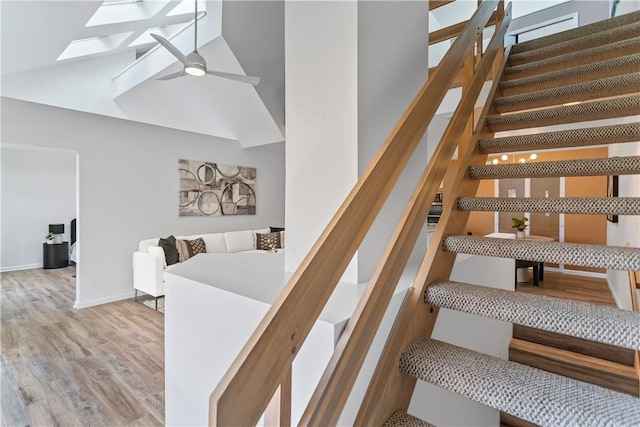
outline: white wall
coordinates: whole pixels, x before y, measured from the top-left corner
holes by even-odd
[[[284,160],[281,146],[269,149],[241,149],[236,142],[150,125],[9,99],[2,97],[2,141],[5,143],[76,150],[79,154],[79,199],[78,222],[79,259],[77,272],[78,284],[76,306],[81,308],[133,296],[132,279],[132,255],[141,239],[174,234],[188,235],[203,232],[262,228],[266,226],[284,223]],[[252,216],[222,217],[178,217],[178,180],[177,163],[180,158],[212,161],[256,167],[258,176],[257,187],[257,214]]]
[[[356,2],[286,2],[285,7],[286,130],[287,152],[286,208],[287,248],[285,256],[285,270],[295,270],[336,211],[358,178],[357,92],[358,66],[357,46],[358,6]],[[357,272],[353,265],[342,280],[357,283]]]
[[[632,247],[640,247],[640,216],[618,216],[618,223],[607,222],[607,245],[612,246],[624,246],[627,242]],[[627,271],[607,270],[607,278],[610,289],[618,307],[625,309],[631,309],[631,298],[628,275]],[[619,178],[619,197],[640,197],[640,175],[621,175]],[[617,144],[613,144],[609,146],[609,157],[624,156],[636,156],[640,155],[640,141],[635,143]]]
[[[427,78],[427,66],[428,8],[425,2],[351,2],[289,2],[285,7],[287,146],[287,196],[286,205],[287,239],[286,269],[294,271],[394,127]],[[422,142],[408,170],[400,180],[342,280],[357,283],[368,280],[427,160],[426,142]]]
[[[69,241],[70,231],[70,222],[76,215],[76,155],[73,151],[53,150],[26,150],[22,147],[12,147],[4,144],[1,151],[1,172],[2,194],[1,212],[2,230],[0,234],[1,247],[0,270],[5,271],[42,267],[42,245],[48,232],[48,224],[65,224],[65,241]]]
[[[358,3],[358,161],[359,175],[364,171],[394,128],[405,111],[428,79],[427,45],[428,33],[428,2],[404,1],[370,1]],[[418,181],[428,162],[427,140],[426,133],[416,150],[358,251],[358,279],[360,283],[369,279]],[[417,245],[426,250],[427,235],[423,232]]]
[[[411,400],[408,412],[437,426],[499,426],[499,411],[429,383],[418,381]],[[512,334],[512,323],[441,308],[431,338],[504,359],[508,359],[508,349]],[[514,260],[510,259],[458,254],[451,276],[452,280],[505,290],[514,290]]]

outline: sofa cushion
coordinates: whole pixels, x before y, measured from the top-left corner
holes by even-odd
[[[212,233],[208,234],[205,234],[201,236],[205,243],[206,247],[207,253],[223,253],[227,252],[227,249],[223,233]]]
[[[225,242],[226,244],[227,252],[232,253],[236,252],[247,251],[255,249],[254,238],[254,232],[250,230],[244,230],[242,231],[225,232],[224,235]]]
[[[148,239],[140,241],[139,244],[139,248],[138,250],[142,252],[148,252],[148,247],[153,246],[158,246],[158,244],[159,238],[151,238],[153,239]]]
[[[179,258],[176,246],[176,238],[172,235],[165,238],[160,238],[158,242],[158,246],[160,246],[164,251],[167,266],[168,265],[176,264],[179,260]]]
[[[268,250],[277,249],[281,247],[280,242],[280,232],[275,232],[273,233],[262,234],[258,233],[256,235],[256,249],[261,250]]]
[[[206,246],[202,238],[198,238],[193,240],[184,240],[180,239],[176,240],[176,245],[179,256],[179,261],[183,262],[195,255],[199,253],[206,253]]]
[[[146,249],[148,253],[162,259],[163,264],[163,268],[167,268],[166,256],[164,251],[162,247],[158,246],[150,246]]]

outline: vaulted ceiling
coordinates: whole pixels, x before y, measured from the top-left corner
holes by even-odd
[[[261,83],[256,88],[248,84],[212,76],[196,77],[188,76],[162,82],[155,79],[183,68],[175,58],[149,36],[149,32],[161,34],[185,54],[194,50],[194,0],[109,0],[103,1],[1,1],[2,96],[174,128],[238,141],[244,148],[283,141],[284,111],[284,44],[283,7],[270,2],[250,8],[243,4],[225,3],[224,12],[222,1],[199,1],[198,50],[207,61],[208,69],[237,74],[246,74],[238,56],[245,58],[252,74],[261,77]],[[279,62],[281,66],[259,63],[248,55],[257,43]],[[262,34],[253,33],[252,24],[264,18],[265,13],[270,14],[271,29],[259,24]],[[223,30],[223,13],[229,15],[229,42]],[[240,30],[230,26],[243,24],[247,25]]]
[[[185,54],[193,50],[195,0],[152,0],[60,1],[56,0],[28,1],[1,0],[0,5],[1,31],[1,92],[2,96],[189,131],[237,141],[244,148],[284,141],[284,1],[248,1],[198,0],[198,48],[211,70],[259,76],[262,82],[256,87],[230,80],[210,76],[200,77],[187,76],[165,82],[156,79],[183,68],[181,64],[149,36],[150,32],[163,35]],[[470,17],[477,3],[473,0],[458,2],[457,9],[442,8],[430,15],[430,29],[440,28]],[[514,17],[568,0],[550,0],[540,1],[514,0]]]

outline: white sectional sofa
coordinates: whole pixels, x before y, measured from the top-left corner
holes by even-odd
[[[140,291],[152,296],[157,297],[164,295],[164,286],[163,273],[179,263],[167,266],[163,248],[158,246],[160,237],[139,241],[139,250],[133,253],[133,284],[136,294]],[[265,229],[234,231],[219,233],[214,233],[185,236],[175,236],[176,239],[185,240],[193,240],[201,237],[205,244],[207,253],[263,252],[256,249],[256,234],[270,234],[270,228]]]

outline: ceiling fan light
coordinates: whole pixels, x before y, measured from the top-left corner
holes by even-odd
[[[195,76],[202,76],[206,75],[206,68],[204,67],[200,64],[193,63],[193,64],[186,65],[184,68],[184,72],[190,75]]]

